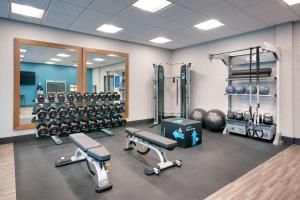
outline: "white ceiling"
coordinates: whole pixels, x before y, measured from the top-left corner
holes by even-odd
[[[49,61],[54,62],[55,62],[55,65],[68,66],[74,66],[74,64],[77,64],[77,52],[75,51],[70,50],[66,49],[52,48],[40,46],[26,45],[22,45],[21,48],[26,50],[26,52],[20,52],[20,55],[23,55],[22,62],[40,63],[45,64]],[[88,65],[87,64],[87,68],[94,68],[107,66],[117,64],[124,62],[125,59],[122,57],[112,57],[104,54],[88,53],[87,57],[87,61],[92,63],[94,64]],[[61,53],[70,55],[69,57],[63,58],[62,57],[58,57],[57,54],[61,54]],[[95,58],[100,58],[105,59],[105,60],[101,62],[97,62],[93,60]],[[52,58],[58,58],[62,60],[60,61],[53,61],[49,60]]]
[[[123,40],[138,43],[166,48],[170,49],[174,49],[234,35],[259,29],[290,21],[295,21],[300,20],[300,4],[289,6],[281,0],[168,0],[173,2],[172,5],[154,14],[130,6],[138,0],[0,0],[0,17],[27,22],[79,32]],[[13,14],[9,12],[10,2],[12,2],[29,5],[46,10],[43,19],[37,19]],[[227,26],[209,31],[201,31],[193,27],[196,24],[212,18],[218,19]],[[108,23],[125,28],[117,34],[109,34],[96,31],[96,29],[104,23]],[[162,36],[172,39],[172,42],[164,44],[154,44],[148,41],[158,36]]]

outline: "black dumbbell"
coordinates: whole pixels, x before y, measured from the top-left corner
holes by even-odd
[[[68,102],[74,102],[75,98],[74,94],[70,93],[67,95],[67,98]]]
[[[87,106],[86,109],[87,116],[94,116],[95,114],[95,110],[93,106]]]
[[[69,106],[68,106],[67,110],[70,117],[75,117],[77,114],[77,110],[75,106],[71,105]]]
[[[91,94],[91,99],[92,97],[93,101],[98,101],[99,100],[99,96],[98,93],[95,92]]]
[[[69,124],[65,121],[61,122],[60,121],[59,126],[60,136],[68,136],[70,133],[70,129]]]
[[[91,95],[88,93],[84,93],[83,99],[84,97],[85,101],[91,101]]]
[[[50,119],[55,119],[56,118],[58,113],[57,114],[57,109],[56,108],[51,106],[51,107],[48,108],[48,115]]]
[[[90,131],[92,132],[97,130],[97,124],[96,120],[92,119],[89,119],[88,122],[88,126]]]
[[[110,112],[109,107],[105,104],[104,103],[101,107],[104,114],[108,114]]]
[[[60,103],[61,103],[65,102],[65,98],[64,94],[60,93],[62,94],[58,94],[57,98]]]
[[[112,121],[109,119],[104,119],[104,123],[106,128],[112,128]]]
[[[38,120],[45,120],[47,116],[47,110],[45,108],[41,107],[37,109],[37,116]]]
[[[101,115],[102,113],[102,107],[97,105],[94,107],[95,111],[96,116],[97,115]]]
[[[58,110],[58,114],[60,118],[66,118],[68,114],[68,112],[66,108],[62,106],[62,108],[61,106]]]
[[[119,122],[120,127],[121,126],[124,126],[126,124],[126,120],[123,118],[121,114],[116,114],[115,113],[114,118],[117,118]]]
[[[110,113],[114,113],[116,110],[115,109],[115,105],[113,104],[109,104],[108,107]]]
[[[117,113],[121,113],[125,111],[124,110],[123,106],[118,103],[113,104],[115,105],[115,110]]]
[[[89,131],[88,124],[85,120],[80,120],[79,123],[79,127],[80,131],[84,132],[88,132]]]
[[[47,98],[49,103],[54,103],[55,101],[55,95],[53,94],[48,94]]]
[[[74,120],[69,123],[69,128],[71,133],[76,133],[80,132],[79,124],[78,121]]]
[[[59,135],[59,128],[57,122],[53,121],[51,121],[48,125],[48,131],[51,136],[58,135]]]
[[[44,99],[44,95],[40,94],[38,94],[36,98],[37,102],[40,103],[44,103],[45,97]]]
[[[77,92],[75,96],[77,101],[80,102],[83,100],[83,97],[81,93],[79,91],[78,94]]]
[[[78,108],[77,106],[77,111],[79,116],[84,116],[86,112],[86,108],[81,106],[79,106]]]
[[[98,95],[100,100],[103,101],[105,101],[107,97],[105,93],[104,92],[100,92]]]
[[[97,124],[97,128],[100,130],[104,128],[105,128],[105,123],[103,119],[101,118],[97,118],[96,122]]]
[[[119,125],[119,119],[114,117],[111,118],[112,126],[114,127],[118,127]]]
[[[46,124],[44,123],[39,123],[36,128],[37,130],[38,137],[41,137],[49,135],[48,134],[48,129]]]
[[[108,102],[109,101],[113,101],[113,94],[111,92],[107,92],[106,94]]]
[[[120,98],[121,97],[119,93],[115,92],[113,92],[113,99],[116,101],[118,101]]]

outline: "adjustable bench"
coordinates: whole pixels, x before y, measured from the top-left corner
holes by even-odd
[[[155,151],[156,152],[158,156],[160,161],[155,168],[146,168],[145,167],[144,172],[146,175],[150,175],[154,174],[159,175],[160,171],[171,167],[176,166],[180,167],[182,165],[182,161],[181,160],[169,161],[166,156],[166,154],[161,150],[164,149],[171,151],[174,150],[177,145],[177,141],[172,140],[153,133],[133,128],[125,128],[125,133],[126,131],[128,140],[124,149],[126,151],[133,150],[136,145],[139,144],[147,148],[144,152],[140,152],[138,149],[138,153],[143,154],[147,154],[151,149]]]
[[[74,134],[69,136],[70,140],[77,146],[75,153],[76,154],[68,159],[62,158],[56,161],[56,167],[59,167],[78,162],[86,161],[89,170],[92,175],[97,175],[97,183],[96,192],[102,192],[108,190],[112,188],[112,184],[108,181],[107,170],[105,163],[106,161],[110,160],[110,154],[105,147],[102,146],[95,140],[82,133]],[[92,164],[97,172],[93,171],[90,166]]]

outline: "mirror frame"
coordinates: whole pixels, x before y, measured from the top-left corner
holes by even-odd
[[[36,127],[36,123],[24,124],[20,124],[20,98],[19,100],[20,92],[20,48],[22,44],[40,46],[52,48],[71,49],[73,49],[77,51],[77,88],[78,92],[83,92],[83,81],[82,76],[83,78],[82,61],[82,48],[80,47],[69,45],[55,43],[40,41],[26,39],[18,38],[14,38],[14,88],[13,121],[13,130],[17,130],[32,129]]]
[[[88,53],[107,54],[113,54],[125,57],[125,89],[126,87],[125,96],[125,112],[121,114],[124,118],[128,118],[129,114],[129,55],[128,53],[112,51],[108,50],[104,50],[89,48],[83,48],[83,61],[82,59],[83,65],[83,82],[82,89],[84,93],[86,90],[86,69],[87,55]]]

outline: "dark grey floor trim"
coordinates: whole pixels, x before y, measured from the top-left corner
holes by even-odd
[[[13,137],[0,138],[0,144],[6,144],[10,143],[21,142],[31,140],[35,138],[35,134],[30,134],[28,135],[15,136]]]
[[[283,139],[284,143],[289,144],[296,144],[300,145],[300,138],[292,138],[284,136],[282,136],[282,141]]]
[[[139,120],[131,121],[127,122],[126,126],[139,125],[147,123],[153,123],[154,119],[152,118],[148,119]]]

